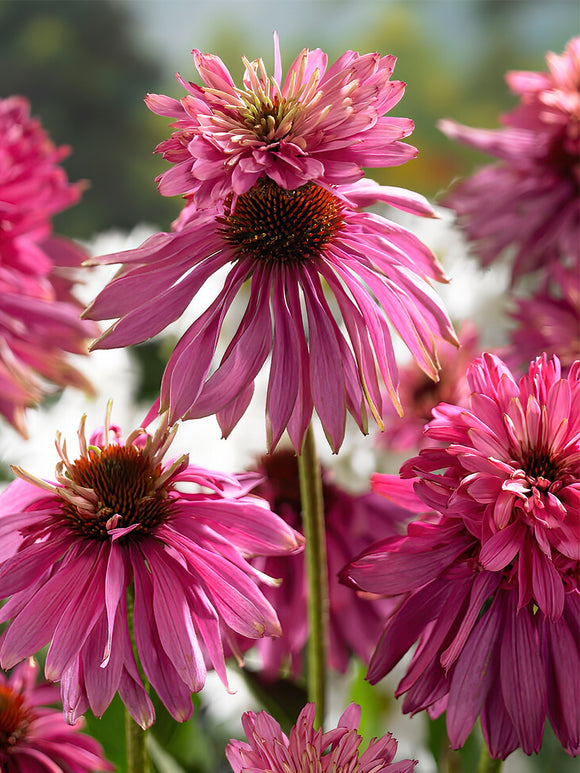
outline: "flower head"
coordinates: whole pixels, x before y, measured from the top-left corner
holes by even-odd
[[[540,749],[546,714],[568,754],[580,754],[580,710],[577,699],[580,684],[580,654],[577,643],[580,626],[580,362],[574,363],[567,378],[561,378],[558,360],[543,357],[531,363],[528,374],[517,383],[502,361],[488,353],[472,365],[467,377],[472,392],[469,407],[440,404],[426,430],[441,446],[424,449],[401,467],[402,481],[377,475],[374,490],[399,498],[408,483],[407,500],[412,511],[435,510],[409,525],[407,536],[390,539],[370,548],[343,571],[343,579],[358,589],[400,599],[398,607],[390,616],[370,663],[368,680],[379,681],[419,639],[418,647],[396,692],[405,693],[404,712],[426,709],[434,716],[446,709],[449,739],[455,748],[462,746],[479,714],[490,754],[501,759],[520,746],[527,755]]]
[[[257,476],[217,474],[190,464],[186,455],[170,462],[163,459],[175,432],[168,429],[165,416],[153,435],[140,428],[122,440],[119,427],[111,424],[108,410],[105,425],[86,441],[83,420],[79,432],[80,456],[71,462],[64,443],[56,439],[60,458],[54,483],[41,481],[16,468],[19,477],[0,497],[0,531],[3,547],[0,566],[0,597],[11,597],[0,612],[1,621],[12,619],[0,646],[0,660],[6,669],[50,642],[45,668],[47,679],[61,681],[64,711],[71,722],[89,706],[100,717],[117,690],[132,716],[144,727],[154,720],[152,704],[142,684],[133,652],[133,642],[143,673],[173,716],[181,722],[192,714],[191,693],[204,687],[207,658],[226,685],[223,644],[234,640],[234,634],[252,638],[281,634],[277,616],[256,585],[269,579],[252,568],[246,559],[253,554],[275,554],[299,550],[303,539],[269,510],[263,500],[247,495]]]
[[[231,263],[222,291],[181,337],[167,365],[161,388],[161,407],[169,409],[170,421],[216,414],[224,435],[228,435],[246,409],[252,396],[254,380],[270,354],[271,360],[266,407],[268,446],[274,449],[286,427],[298,452],[315,408],[334,451],[342,444],[347,410],[366,433],[369,411],[381,426],[383,407],[379,378],[385,383],[390,398],[398,405],[396,367],[388,321],[392,323],[419,364],[433,378],[437,378],[436,338],[456,341],[451,325],[427,279],[445,279],[432,253],[402,227],[379,216],[360,211],[360,207],[381,199],[422,215],[431,211],[422,197],[367,181],[337,188],[324,187],[312,182],[288,191],[266,177],[244,194],[207,208],[186,207],[176,231],[152,236],[140,248],[99,258],[99,262],[126,264],[117,277],[100,293],[84,314],[93,319],[121,317],[95,345],[100,348],[122,347],[157,334],[184,311],[211,273]],[[224,320],[243,284],[249,280],[250,288],[246,309],[217,366],[214,361]],[[344,322],[345,332],[339,328],[337,317]]]
[[[412,773],[417,761],[405,760],[396,763],[392,762],[397,749],[397,743],[390,733],[372,741],[362,754],[358,751],[363,738],[357,733],[360,717],[360,707],[352,702],[340,717],[337,728],[324,733],[313,728],[315,705],[311,702],[303,708],[288,738],[282,731],[279,724],[266,712],[246,712],[241,719],[249,743],[231,740],[226,750],[226,755],[234,773],[286,773],[291,770],[295,773]]]
[[[562,56],[547,53],[548,72],[509,72],[506,77],[509,87],[520,99],[520,104],[502,118],[505,128],[497,130],[472,129],[447,120],[440,123],[440,128],[450,137],[498,158],[497,164],[483,168],[452,190],[445,203],[455,209],[470,239],[474,241],[482,263],[488,265],[510,246],[516,251],[513,272],[514,280],[528,272],[563,261],[579,270],[580,259],[580,37],[571,40]]]
[[[188,93],[178,101],[163,95],[148,94],[147,105],[156,113],[176,119],[171,138],[160,143],[156,150],[175,166],[159,177],[160,190],[163,195],[183,194],[194,197],[199,208],[221,200],[231,193],[241,195],[250,190],[260,178],[267,177],[283,189],[292,190],[313,181],[337,184],[351,183],[362,177],[362,167],[398,166],[416,155],[416,149],[399,141],[413,132],[411,119],[384,116],[404,95],[405,83],[390,80],[396,60],[394,56],[362,55],[348,50],[328,69],[326,55],[320,50],[303,50],[290,67],[287,76],[283,79],[277,38],[275,37],[275,72],[273,77],[268,75],[261,59],[251,62],[244,58],[245,73],[242,88],[237,87],[220,58],[193,50],[194,63],[205,85],[201,87],[177,77]]]
[[[90,383],[70,364],[66,353],[86,353],[86,340],[99,332],[96,325],[79,320],[80,306],[71,293],[72,284],[71,271],[87,257],[79,247],[65,239],[51,235],[51,216],[78,201],[83,185],[69,183],[59,163],[68,152],[67,147],[55,148],[37,120],[30,118],[28,101],[21,97],[0,98],[0,413],[25,435],[25,408],[41,398],[47,381],[63,386],[71,385],[90,391]]]
[[[0,768],[5,773],[54,773],[62,771],[73,773],[86,773],[98,770],[113,770],[112,766],[104,759],[100,745],[93,739],[78,732],[82,727],[82,719],[73,728],[63,720],[62,711],[46,706],[58,702],[58,690],[49,684],[36,684],[38,665],[30,659],[17,666],[8,677],[0,672]]]
[[[408,513],[371,492],[355,496],[335,484],[327,470],[322,470],[322,492],[324,504],[329,591],[329,666],[342,673],[346,672],[351,652],[367,663],[381,628],[385,602],[374,603],[364,600],[338,582],[338,573],[345,563],[376,540],[397,534],[403,517],[408,517]],[[278,613],[282,628],[282,636],[276,639],[262,639],[257,644],[263,663],[261,671],[267,678],[276,678],[282,666],[288,666],[295,677],[300,671],[308,634],[307,619],[307,599],[308,593],[304,555],[257,558],[254,563],[269,575],[283,580],[280,586],[265,588],[264,593]],[[264,478],[255,491],[268,501],[272,510],[294,529],[301,531],[302,513],[297,457],[289,448],[262,457],[256,469]]]

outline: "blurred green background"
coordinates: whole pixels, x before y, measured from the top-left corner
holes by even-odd
[[[72,153],[65,163],[71,180],[86,179],[91,183],[80,205],[56,217],[55,230],[81,239],[113,227],[129,228],[142,221],[166,228],[181,206],[179,199],[166,200],[157,193],[154,177],[168,165],[151,151],[169,132],[167,119],[150,114],[142,100],[149,90],[179,97],[184,93],[173,77],[177,69],[188,79],[197,78],[190,54],[193,47],[221,55],[238,81],[243,71],[239,56],[261,57],[272,68],[272,31],[277,30],[286,67],[303,47],[323,47],[331,62],[346,49],[395,54],[399,59],[394,76],[407,82],[407,93],[394,112],[414,119],[417,128],[409,140],[419,148],[419,158],[403,167],[370,172],[381,182],[415,189],[431,197],[444,190],[455,176],[467,173],[479,159],[476,154],[450,143],[434,126],[439,117],[450,117],[471,125],[495,127],[499,113],[514,105],[502,78],[507,69],[543,69],[545,50],[562,51],[568,39],[579,32],[579,11],[575,0],[395,0],[186,0],[0,0],[0,96],[24,94],[56,143],[71,145]]]

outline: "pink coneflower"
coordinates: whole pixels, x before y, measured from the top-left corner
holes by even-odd
[[[404,82],[390,80],[396,61],[395,56],[362,55],[348,50],[327,70],[327,56],[319,49],[300,52],[283,80],[278,41],[275,35],[275,75],[269,77],[261,60],[250,62],[244,57],[245,74],[242,88],[236,87],[226,67],[218,57],[193,50],[194,63],[205,85],[201,87],[176,76],[188,94],[179,101],[163,95],[148,94],[147,105],[156,113],[176,119],[175,132],[156,149],[175,166],[159,177],[160,191],[163,195],[193,195],[199,208],[222,201],[230,192],[238,196],[247,192],[265,175],[283,189],[292,190],[312,181],[339,184],[352,183],[363,176],[362,167],[381,167],[399,165],[416,156],[417,149],[399,141],[414,131],[411,119],[383,116],[404,96]]]
[[[533,598],[544,614],[555,621],[562,613],[564,594],[562,576],[555,568],[556,558],[578,560],[580,546],[580,360],[573,364],[567,378],[561,378],[559,359],[544,356],[532,362],[526,375],[518,383],[500,358],[485,353],[469,370],[467,378],[471,391],[470,408],[440,404],[426,430],[428,436],[444,444],[445,449],[426,449],[401,467],[402,477],[420,477],[414,488],[420,498],[438,511],[461,519],[482,544],[481,565],[491,570],[503,570],[514,561],[518,564],[519,605],[523,606]]]
[[[577,644],[580,627],[580,385],[580,361],[573,365],[567,378],[562,380],[557,359],[538,358],[518,384],[500,359],[487,354],[473,364],[467,376],[472,392],[469,408],[440,404],[426,432],[444,445],[426,449],[403,465],[396,491],[389,476],[376,476],[374,489],[392,496],[414,483],[415,497],[437,512],[409,525],[408,536],[387,540],[371,548],[343,571],[343,578],[360,590],[403,598],[390,617],[369,666],[368,680],[375,682],[384,676],[418,639],[419,645],[396,694],[405,694],[404,711],[415,712],[426,708],[434,716],[447,708],[448,734],[453,747],[462,747],[478,714],[491,756],[503,758],[519,746],[527,755],[540,750],[546,714],[568,754],[580,753],[580,654]]]
[[[567,373],[574,360],[580,355],[580,273],[574,270],[567,270],[562,266],[555,265],[552,269],[543,286],[531,296],[516,298],[516,307],[511,315],[517,326],[510,332],[511,344],[505,358],[518,366],[533,359],[539,351],[557,355],[560,361],[563,375]]]
[[[352,652],[367,663],[381,629],[385,609],[382,602],[374,603],[364,600],[338,582],[338,573],[346,563],[377,539],[399,533],[402,518],[408,518],[408,513],[371,492],[354,496],[333,483],[327,470],[322,470],[322,489],[325,517],[329,589],[329,641],[328,654],[330,667],[342,673],[346,672]],[[254,562],[268,575],[282,579],[281,586],[264,589],[264,594],[276,610],[282,627],[282,636],[276,639],[259,640],[258,647],[262,660],[262,672],[267,679],[275,678],[282,667],[288,667],[294,677],[301,672],[302,658],[308,637],[307,610],[308,591],[304,555],[270,557]],[[271,508],[293,528],[302,531],[300,488],[297,457],[290,449],[283,449],[261,458],[256,470],[265,477],[255,491],[267,500]]]
[[[360,707],[352,702],[340,717],[337,728],[324,733],[313,728],[315,709],[313,702],[303,708],[288,738],[282,731],[279,724],[266,712],[246,712],[241,719],[249,743],[231,740],[226,749],[226,755],[234,773],[287,773],[291,771],[295,773],[410,773],[417,763],[412,760],[392,762],[397,750],[397,743],[390,733],[379,739],[372,739],[367,749],[360,755],[359,750],[362,740],[357,731],[360,720]]]
[[[3,546],[0,568],[0,597],[11,597],[0,612],[0,620],[12,620],[0,644],[0,660],[6,669],[50,642],[45,669],[47,679],[61,681],[65,715],[72,722],[89,706],[100,717],[117,691],[134,719],[145,728],[154,721],[153,708],[137,670],[132,642],[146,677],[173,717],[182,722],[192,714],[191,693],[203,688],[206,672],[204,653],[227,686],[223,648],[237,634],[251,639],[281,634],[275,612],[257,587],[258,580],[269,581],[245,560],[255,554],[275,555],[300,549],[302,538],[270,511],[264,501],[247,494],[256,482],[256,475],[225,475],[190,465],[186,455],[172,461],[162,461],[176,430],[168,430],[165,416],[154,435],[138,428],[122,442],[119,428],[110,424],[109,409],[104,428],[95,432],[86,444],[83,421],[79,430],[80,457],[70,462],[65,444],[57,437],[59,456],[55,483],[41,481],[16,468],[19,478],[0,497],[0,534]]]
[[[220,293],[183,335],[170,358],[161,387],[161,409],[169,408],[170,421],[215,414],[226,437],[245,411],[252,396],[254,380],[271,353],[271,363],[266,404],[268,447],[273,450],[286,428],[297,452],[315,408],[334,451],[342,444],[347,410],[366,433],[369,410],[378,423],[382,424],[383,402],[378,379],[380,375],[392,400],[397,403],[397,372],[388,321],[392,322],[422,369],[437,379],[436,338],[455,341],[451,324],[427,280],[444,278],[433,254],[405,229],[381,217],[358,210],[373,201],[384,200],[424,215],[432,212],[425,200],[410,193],[385,189],[369,180],[349,186],[323,187],[311,182],[295,190],[286,190],[264,177],[245,193],[200,211],[188,205],[177,231],[155,235],[137,249],[100,258],[97,262],[126,264],[119,275],[100,293],[85,314],[92,319],[121,317],[95,345],[101,349],[123,346],[154,336],[183,312],[208,277],[222,267],[232,263]],[[245,312],[216,369],[211,370],[224,318],[245,281],[251,284]],[[339,328],[337,318],[344,322],[345,332]]]
[[[440,123],[441,130],[450,137],[500,159],[499,163],[483,168],[452,190],[445,203],[455,209],[470,239],[474,241],[482,263],[487,266],[509,246],[515,250],[513,273],[514,280],[528,272],[563,261],[578,269],[580,256],[580,37],[571,40],[562,56],[547,53],[548,72],[509,72],[506,77],[509,88],[521,98],[519,106],[501,118],[506,128],[495,130],[473,129],[447,120]]]
[[[78,732],[82,727],[82,719],[73,728],[64,721],[61,711],[46,705],[59,702],[58,690],[50,684],[36,684],[38,665],[29,659],[16,667],[8,678],[0,672],[0,769],[5,773],[87,773],[91,771],[114,770],[113,766],[104,759],[101,747],[95,740]]]
[[[425,442],[424,427],[432,417],[432,411],[440,401],[464,405],[468,403],[469,391],[465,377],[468,366],[480,351],[478,347],[478,332],[472,322],[466,319],[458,333],[459,348],[443,343],[438,351],[441,368],[438,381],[431,380],[412,362],[400,371],[399,393],[403,412],[402,416],[392,409],[385,418],[385,431],[376,434],[375,439],[378,447],[400,451],[420,448]]]
[[[71,270],[79,266],[87,256],[79,247],[65,239],[51,235],[51,216],[78,201],[83,185],[69,183],[59,162],[69,153],[66,147],[55,148],[37,120],[30,118],[28,101],[21,97],[0,98],[0,413],[25,436],[25,408],[39,400],[46,389],[46,381],[62,386],[70,385],[90,391],[90,384],[69,362],[66,352],[87,354],[86,339],[98,334],[98,327],[79,319],[81,306],[72,295]]]

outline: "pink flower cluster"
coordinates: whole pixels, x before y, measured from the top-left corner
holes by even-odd
[[[497,259],[509,247],[514,249],[513,279],[517,279],[528,272],[550,267],[562,261],[575,270],[580,269],[580,36],[570,41],[561,57],[551,52],[547,56],[548,72],[512,71],[505,76],[509,87],[520,99],[519,106],[501,118],[506,128],[496,130],[474,129],[447,120],[440,122],[440,129],[451,138],[498,158],[498,163],[485,167],[455,187],[447,197],[446,204],[456,210],[460,222],[475,245],[484,266]]]
[[[77,245],[51,233],[51,216],[79,201],[82,183],[70,184],[59,162],[69,153],[66,147],[55,147],[37,120],[30,117],[29,103],[21,96],[0,100],[0,412],[21,434],[26,435],[25,408],[42,398],[48,381],[60,386],[72,385],[90,392],[91,387],[85,378],[70,362],[66,353],[87,354],[86,340],[99,333],[95,324],[79,320],[81,306],[71,293],[73,271],[87,256]]]
[[[371,548],[344,570],[343,578],[358,589],[399,598],[400,604],[391,614],[370,663],[368,677],[373,683],[383,677],[418,639],[419,643],[396,694],[406,694],[403,711],[427,710],[434,717],[447,708],[447,727],[452,747],[462,747],[478,715],[491,756],[503,758],[520,746],[528,755],[540,749],[546,714],[568,754],[580,754],[580,654],[577,646],[580,618],[580,362],[574,362],[566,379],[561,377],[558,359],[537,358],[520,381],[493,355],[483,355],[467,372],[471,393],[469,407],[439,404],[426,431],[440,446],[425,448],[401,467],[402,481],[393,482],[389,476],[376,476],[375,489],[391,498],[414,481],[414,491],[406,494],[411,511],[431,510],[409,526],[407,536],[384,541]]]
[[[373,739],[362,755],[359,750],[362,739],[357,732],[360,720],[360,707],[352,703],[340,717],[337,728],[324,733],[314,728],[315,705],[310,702],[301,712],[288,738],[282,731],[279,724],[266,712],[244,714],[242,720],[248,743],[231,740],[226,750],[226,755],[234,773],[287,773],[291,771],[295,773],[412,773],[417,761],[405,760],[396,763],[392,761],[398,745],[389,733],[380,739]]]

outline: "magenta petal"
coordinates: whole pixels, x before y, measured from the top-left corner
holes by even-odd
[[[311,388],[315,406],[330,444],[334,451],[337,452],[343,440],[345,428],[345,387],[338,338],[341,334],[331,322],[332,318],[328,309],[324,308],[322,294],[319,290],[319,281],[305,272],[301,278],[301,285],[303,290],[308,318],[309,340],[311,363]]]
[[[284,298],[282,280],[274,284],[274,292],[272,297],[274,326],[272,357],[266,402],[267,443],[268,449],[275,448],[291,416],[298,394],[300,368],[300,345],[295,334],[295,326]]]
[[[73,561],[64,566],[41,587],[33,595],[6,631],[0,647],[0,655],[3,668],[10,668],[21,660],[38,652],[49,640],[61,617],[66,614],[66,610],[70,600],[71,588],[82,587],[93,564],[92,550],[86,550],[78,553]]]
[[[515,601],[510,597],[505,632],[501,649],[501,688],[506,707],[516,730],[521,747],[527,755],[538,751],[541,744],[547,708],[547,688],[538,646],[538,634],[528,608],[515,612]]]
[[[520,550],[522,540],[525,535],[525,529],[520,522],[516,521],[497,532],[486,541],[481,550],[480,555],[480,560],[483,567],[489,571],[501,571],[510,563]]]
[[[580,692],[580,652],[578,646],[580,605],[575,594],[570,594],[568,607],[563,617],[553,623],[546,623],[543,628],[543,656],[545,664],[548,689],[548,713],[555,732],[569,755],[576,756],[580,753],[580,705],[578,699]]]
[[[564,609],[565,597],[564,588],[561,577],[551,558],[547,556],[534,545],[532,545],[532,579],[534,598],[539,607],[553,623],[560,618]]]
[[[185,579],[179,571],[178,565],[174,567],[160,548],[153,542],[143,551],[148,564],[152,568],[153,610],[159,639],[179,676],[192,692],[198,692],[205,683],[206,671],[185,592],[175,593],[175,588],[179,588]]]
[[[90,707],[94,714],[100,717],[108,707],[118,688],[122,672],[124,657],[133,658],[130,647],[126,650],[128,633],[124,627],[124,622],[121,614],[117,614],[113,631],[111,650],[111,654],[106,666],[102,666],[104,649],[106,645],[108,625],[105,614],[102,614],[98,624],[92,630],[83,647],[82,658],[84,673],[84,683]]]
[[[484,703],[490,690],[494,688],[503,623],[501,606],[496,600],[481,618],[471,633],[467,642],[460,655],[452,675],[447,712],[447,726],[451,747],[457,749],[463,746]]]
[[[185,721],[191,716],[193,709],[191,698],[191,692],[185,683],[179,678],[158,637],[153,608],[153,591],[148,572],[140,560],[132,561],[134,571],[135,589],[134,628],[135,640],[143,669],[149,681],[173,717],[178,721]]]

